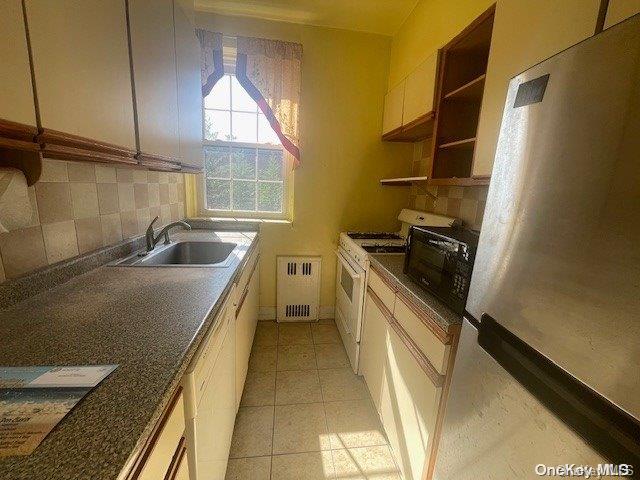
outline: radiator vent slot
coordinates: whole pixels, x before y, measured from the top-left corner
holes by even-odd
[[[277,320],[281,322],[304,321],[318,320],[319,315],[319,303],[321,268],[321,257],[284,256],[277,258]]]
[[[307,304],[300,304],[298,305],[286,305],[285,312],[285,317],[304,317],[309,318],[311,310],[311,306]]]

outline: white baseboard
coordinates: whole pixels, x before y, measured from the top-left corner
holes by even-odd
[[[272,320],[276,318],[276,306],[259,306],[258,319],[261,320]],[[319,313],[319,319],[334,319],[334,306],[321,306]]]

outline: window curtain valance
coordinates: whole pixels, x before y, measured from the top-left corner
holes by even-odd
[[[237,37],[236,78],[255,101],[278,136],[283,146],[293,157],[295,166],[300,164],[299,139],[299,119],[302,55],[302,45],[288,42],[246,37]]]
[[[258,105],[261,110],[278,136],[284,148],[293,158],[294,166],[300,165],[300,158],[298,124],[299,118],[302,57],[302,45],[288,42],[246,37],[236,37],[236,48],[235,74],[238,81]],[[225,70],[223,50],[223,34],[197,29],[196,33],[201,47],[201,68],[202,94],[205,98],[211,91],[216,82],[224,76]]]
[[[224,73],[222,38],[222,34],[208,31],[200,29],[196,29],[196,34],[200,44],[201,50],[201,75],[202,95],[204,99],[211,91],[213,87],[219,79],[223,77]]]

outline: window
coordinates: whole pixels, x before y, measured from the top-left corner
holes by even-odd
[[[284,151],[278,137],[257,105],[233,75],[226,75],[218,81],[204,101],[204,145],[205,152],[204,199],[205,209],[223,215],[235,215],[251,217],[281,218],[286,215],[286,179]]]

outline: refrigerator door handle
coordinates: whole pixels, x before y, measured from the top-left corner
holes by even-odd
[[[614,463],[619,464],[630,464],[640,468],[640,422],[596,392],[566,372],[501,325],[486,313],[481,316],[477,343],[516,380],[552,412],[583,438],[595,450]]]

